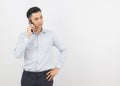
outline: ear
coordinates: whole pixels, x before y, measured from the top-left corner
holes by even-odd
[[[31,23],[30,20],[30,18],[28,18],[29,25]]]

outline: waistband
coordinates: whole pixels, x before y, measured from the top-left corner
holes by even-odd
[[[37,74],[46,73],[50,71],[52,69],[48,69],[50,70],[47,70],[39,72],[35,72],[23,70],[23,72],[31,74]]]

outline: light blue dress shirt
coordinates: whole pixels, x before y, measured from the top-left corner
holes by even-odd
[[[18,39],[17,44],[14,50],[14,53],[16,58],[20,58],[22,57],[24,58],[24,62],[23,69],[25,69],[27,71],[39,72],[54,68],[55,67],[59,68],[60,69],[62,68],[65,58],[65,57],[67,53],[67,49],[63,44],[62,40],[61,40],[55,35],[53,31],[44,29],[42,29],[42,31],[38,35],[33,32],[29,40],[28,37],[27,39],[26,32],[21,33]],[[55,63],[53,63],[52,58],[52,47],[55,46],[60,52],[60,56],[59,56],[57,61],[55,65]]]

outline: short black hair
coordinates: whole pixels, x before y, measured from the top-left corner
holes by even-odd
[[[29,8],[26,14],[27,18],[29,18],[32,14],[33,13],[39,12],[40,11],[41,13],[41,9],[38,7],[33,7]]]

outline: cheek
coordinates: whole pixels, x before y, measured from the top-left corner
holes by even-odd
[[[39,20],[42,22],[43,22],[43,19]]]
[[[34,21],[34,25],[37,25],[36,21],[35,23]]]
[[[43,20],[41,20],[40,23],[43,23]]]
[[[43,24],[43,21],[40,21],[39,25],[40,23],[40,25]]]
[[[40,23],[43,24],[43,21]]]

